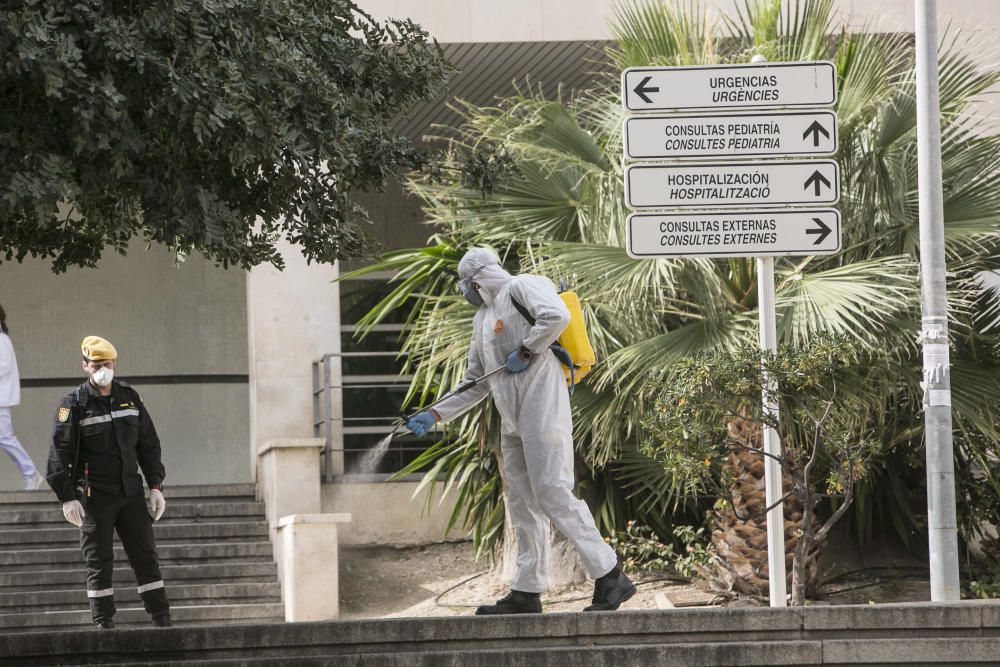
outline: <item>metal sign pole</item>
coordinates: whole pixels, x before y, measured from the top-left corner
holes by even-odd
[[[769,589],[770,607],[783,607],[787,605],[783,505],[777,501],[782,498],[782,474],[780,463],[771,456],[781,457],[781,444],[778,431],[766,426],[763,430],[763,448],[765,453],[771,455],[764,458],[765,476],[765,503],[771,508],[766,517],[768,545]],[[777,347],[774,268],[774,257],[757,258],[758,286],[758,303],[760,322],[759,340],[762,350],[775,352]],[[778,415],[778,406],[773,397],[776,387],[766,377],[762,395],[764,412],[776,419]]]
[[[779,463],[774,457],[781,457],[781,444],[778,432],[773,428],[765,426],[763,430],[763,451],[770,456],[764,456],[765,480],[765,505],[771,508],[766,515],[767,526],[769,599],[771,607],[787,607],[783,503],[778,502],[782,497],[782,471]],[[776,318],[776,301],[773,257],[759,257],[757,261],[758,305],[760,325],[759,339],[762,350],[774,353],[777,349]],[[762,389],[763,411],[774,419],[778,418],[778,406],[774,396],[777,388],[771,380],[765,376],[765,385]],[[752,62],[763,62],[767,59],[759,54],[752,57]]]
[[[936,0],[915,0],[918,168],[921,295],[924,396],[930,577],[932,602],[958,601],[960,596],[949,360],[949,346],[946,289],[946,269],[943,222],[943,206],[936,12]]]

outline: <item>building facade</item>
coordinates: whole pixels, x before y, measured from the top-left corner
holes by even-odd
[[[270,439],[312,437],[317,433],[314,398],[314,362],[328,355],[337,360],[330,397],[338,403],[335,449],[363,449],[367,441],[375,442],[393,415],[372,413],[401,399],[406,380],[392,354],[401,327],[388,328],[364,345],[353,341],[353,326],[361,306],[383,286],[385,276],[366,283],[336,283],[341,267],[308,265],[291,245],[282,248],[287,266],[283,272],[266,265],[250,271],[218,268],[197,255],[176,266],[163,248],[148,249],[136,241],[124,257],[108,251],[99,268],[52,274],[48,262],[0,263],[0,304],[7,310],[24,386],[22,405],[14,411],[15,430],[37,464],[44,465],[53,413],[59,397],[82,380],[78,345],[85,334],[97,334],[112,340],[121,353],[120,376],[133,382],[146,401],[160,431],[169,484],[254,481],[257,449]],[[409,17],[424,26],[442,45],[459,70],[446,96],[410,111],[398,121],[400,129],[416,139],[459,118],[445,106],[455,96],[482,104],[513,91],[512,81],[528,81],[550,93],[582,87],[608,67],[600,58],[616,3],[606,0],[510,0],[501,4],[476,0],[362,0],[359,4],[376,18]],[[373,221],[372,233],[388,248],[420,246],[429,235],[418,204],[392,183],[385,194],[366,197]],[[913,32],[914,0],[842,0],[836,4],[854,29]],[[941,32],[950,24],[975,32],[1000,30],[1000,3],[996,0],[939,0]],[[0,463],[0,488],[17,488],[21,478],[6,460]],[[732,0],[702,2],[710,12],[731,11]],[[340,453],[332,459],[337,476],[351,469]]]

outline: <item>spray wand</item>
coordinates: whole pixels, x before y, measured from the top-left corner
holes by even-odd
[[[432,403],[409,415],[403,415],[395,423],[392,431],[369,450],[362,460],[361,467],[362,471],[370,472],[374,471],[385,454],[393,438],[397,433],[412,417],[420,412],[428,410],[454,396],[469,390],[490,377],[504,370],[507,366],[501,366],[460,386]]]
[[[402,416],[393,429],[389,436],[390,440],[396,434],[400,427],[404,426],[411,418],[420,412],[429,410],[452,397],[465,392],[471,389],[490,377],[504,370],[507,366],[500,366],[479,377],[471,380],[461,385],[432,403],[409,415]]]

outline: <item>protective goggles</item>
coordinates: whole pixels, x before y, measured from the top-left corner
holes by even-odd
[[[470,276],[466,278],[460,279],[457,282],[457,287],[460,293],[464,294],[468,292],[477,275],[485,268],[485,266],[481,266]]]

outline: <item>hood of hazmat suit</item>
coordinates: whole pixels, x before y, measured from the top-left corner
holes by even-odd
[[[615,553],[603,540],[585,503],[574,496],[574,462],[569,394],[560,361],[548,350],[568,324],[571,316],[550,279],[530,274],[511,275],[503,269],[495,253],[485,248],[473,248],[462,258],[458,268],[459,279],[477,283],[484,303],[475,314],[464,383],[505,364],[508,355],[523,346],[534,354],[529,368],[518,374],[502,372],[489,378],[488,385],[482,384],[446,400],[434,408],[443,423],[460,416],[491,393],[501,418],[501,445],[508,485],[507,510],[516,529],[518,545],[517,571],[512,588],[524,592],[543,592],[547,586],[549,520],[574,543],[589,574],[595,579],[609,572],[618,563]],[[514,298],[535,318],[534,326],[514,307]]]

